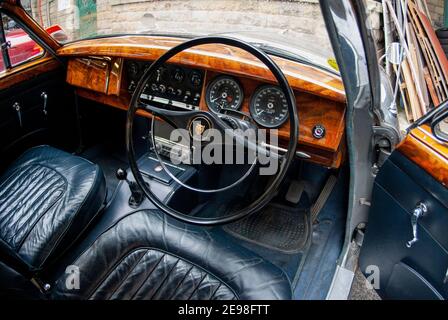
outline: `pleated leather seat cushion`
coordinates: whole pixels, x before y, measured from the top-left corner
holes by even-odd
[[[73,275],[69,273],[62,274],[53,286],[52,299],[179,299],[183,300],[196,299],[292,299],[291,287],[288,279],[282,270],[232,240],[221,231],[185,224],[171,218],[157,210],[142,210],[131,214],[123,218],[97,238],[92,244],[87,246],[79,257],[66,264],[76,266],[79,277],[79,288],[75,290],[67,285]]]
[[[104,201],[106,192],[104,175],[98,166],[84,159],[48,146],[39,146],[28,150],[10,166],[0,179],[0,238],[2,250],[8,250],[8,255],[15,255],[35,270],[42,268],[48,259],[60,252],[77,237],[98,212]]]

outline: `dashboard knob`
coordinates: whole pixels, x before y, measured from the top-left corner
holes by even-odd
[[[325,137],[326,131],[325,127],[323,125],[317,124],[319,125],[315,125],[312,130],[313,137],[317,139],[321,139]]]
[[[166,88],[165,85],[161,84],[159,86],[159,90],[161,93],[165,93],[166,92]]]

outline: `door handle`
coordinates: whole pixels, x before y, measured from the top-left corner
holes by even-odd
[[[16,112],[18,117],[19,125],[22,129],[22,122],[21,108],[20,104],[17,102],[15,102],[12,107],[13,107],[13,108]]]
[[[419,218],[420,218],[426,214],[428,210],[426,205],[420,201],[414,209],[411,218],[411,223],[413,235],[413,238],[406,243],[406,248],[411,248],[418,240],[418,230],[417,232],[418,222]]]
[[[47,110],[47,104],[48,96],[46,92],[42,92],[41,95],[42,100],[43,98],[43,110],[42,110],[45,116],[47,116],[48,111]]]

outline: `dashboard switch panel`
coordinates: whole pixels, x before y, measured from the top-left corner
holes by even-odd
[[[155,103],[159,103],[177,108],[192,110],[199,110],[199,103],[201,96],[204,77],[204,70],[186,68],[173,65],[165,64],[154,72],[150,77],[146,86],[140,98]],[[148,62],[125,60],[125,67],[128,83],[133,84],[128,87],[128,91],[132,94],[135,89],[135,84],[138,83],[144,72],[151,65]]]

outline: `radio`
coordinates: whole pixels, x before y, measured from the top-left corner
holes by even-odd
[[[154,136],[155,144],[154,148],[156,152],[161,155],[169,159],[174,162],[191,163],[191,150],[186,146],[182,144],[178,143],[172,141],[159,136]]]

